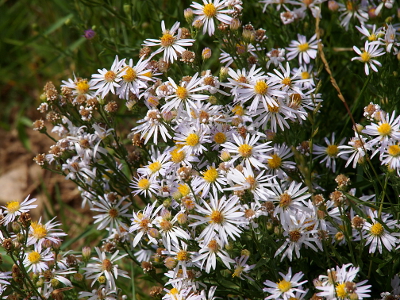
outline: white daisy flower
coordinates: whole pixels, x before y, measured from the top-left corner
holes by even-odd
[[[204,198],[209,196],[210,188],[214,194],[219,191],[222,192],[224,187],[227,183],[225,178],[215,166],[215,162],[211,166],[207,166],[207,170],[201,172],[201,176],[198,176],[193,179],[191,183],[196,194],[200,194]]]
[[[239,159],[241,160],[240,164],[245,164],[246,168],[250,169],[252,164],[256,169],[265,168],[266,166],[263,162],[271,157],[265,154],[271,150],[269,144],[271,143],[269,142],[261,144],[256,144],[260,137],[259,135],[253,135],[247,134],[245,140],[240,136],[233,134],[232,136],[235,143],[229,142],[223,144],[224,150],[234,154],[232,158],[231,163],[232,163]]]
[[[200,265],[200,269],[205,269],[206,273],[210,273],[210,271],[215,269],[217,264],[217,257],[219,257],[226,267],[230,270],[230,264],[235,262],[230,258],[229,254],[223,249],[224,243],[217,238],[213,238],[207,243],[204,242],[199,245],[201,248],[199,251],[198,255],[191,260],[196,263],[197,261]]]
[[[366,143],[366,138],[362,137],[359,137],[355,136],[357,137],[352,137],[348,143],[348,145],[342,145],[338,146],[342,153],[346,155],[350,155],[345,166],[346,167],[352,163],[352,167],[356,169],[357,163],[358,163],[362,162],[365,155],[366,155],[366,151],[371,150],[371,146],[370,145]]]
[[[189,47],[193,45],[194,39],[181,39],[181,29],[179,28],[180,24],[179,22],[175,22],[171,29],[166,29],[165,24],[163,19],[161,25],[162,32],[162,36],[159,40],[153,39],[147,39],[144,41],[143,46],[150,46],[148,47],[157,46],[161,47],[150,55],[152,57],[159,53],[163,52],[163,59],[168,63],[173,63],[178,58],[177,53],[181,54],[186,49],[182,47]]]
[[[228,237],[235,241],[242,231],[239,226],[244,223],[246,223],[243,212],[240,211],[239,198],[234,195],[227,199],[225,195],[219,198],[217,194],[213,194],[209,199],[209,203],[202,199],[201,200],[200,204],[196,204],[195,211],[201,215],[189,215],[190,218],[197,220],[188,226],[195,227],[202,224],[207,224],[207,225],[196,239],[200,240],[204,239],[204,243],[207,244],[213,239],[217,237],[226,245],[228,242]]]
[[[68,235],[60,229],[53,228],[62,224],[56,222],[52,222],[56,219],[54,218],[45,224],[41,224],[41,217],[38,222],[31,222],[30,229],[27,242],[27,246],[35,244],[40,244],[47,240],[56,243],[60,243],[60,237]]]
[[[328,146],[320,146],[316,144],[314,145],[313,150],[313,154],[316,155],[315,158],[316,159],[323,157],[324,157],[320,162],[321,164],[325,162],[326,162],[325,166],[328,168],[332,169],[333,172],[336,172],[336,158],[338,157],[342,157],[343,159],[347,159],[347,155],[340,150],[343,148],[338,148],[342,145],[343,145],[346,138],[343,138],[337,145],[335,142],[335,133],[332,133],[332,135],[331,140],[327,140],[329,139],[325,137],[324,140],[327,145]]]
[[[53,261],[54,259],[54,255],[51,251],[51,248],[47,248],[43,250],[41,244],[34,244],[34,250],[29,252],[26,252],[23,264],[27,269],[28,272],[40,273],[41,272],[49,269],[49,265],[45,262]]]
[[[390,169],[397,170],[398,174],[399,173],[400,169],[400,148],[399,144],[393,144],[388,146],[386,150],[382,155],[381,160],[382,158],[381,164],[384,165],[388,165]]]
[[[79,298],[90,297],[86,300],[98,300],[102,299],[109,300],[117,300],[118,298],[117,292],[119,292],[115,289],[110,289],[103,285],[100,285],[98,289],[94,289],[90,292],[84,291],[80,291],[79,293]]]
[[[186,151],[190,155],[197,155],[202,153],[207,150],[205,145],[211,142],[209,135],[209,128],[203,124],[198,122],[193,126],[188,126],[184,123],[182,123],[177,127],[176,134],[174,138],[177,142],[175,142],[179,145],[183,145],[182,150]]]
[[[0,222],[1,223],[6,226],[7,225],[15,220],[17,216],[19,216],[23,213],[29,212],[32,209],[37,207],[37,205],[32,203],[36,201],[36,197],[29,200],[29,194],[22,202],[16,201],[11,201],[9,202],[4,206],[1,207],[5,209],[3,212],[4,217]]]
[[[129,232],[135,232],[135,237],[132,243],[132,246],[135,247],[142,239],[145,234],[151,243],[157,243],[157,240],[155,238],[157,229],[153,228],[153,222],[158,213],[163,206],[161,204],[156,210],[155,207],[157,203],[156,200],[152,205],[148,204],[142,211],[137,213],[133,211],[133,218],[131,218],[132,223],[130,229],[129,227]]]
[[[196,108],[195,102],[202,101],[207,99],[210,97],[207,95],[199,94],[195,93],[204,90],[205,87],[199,86],[201,82],[201,78],[198,78],[198,72],[188,81],[182,81],[181,85],[178,86],[172,78],[168,78],[173,90],[172,94],[165,97],[166,103],[162,107],[162,111],[169,111],[173,109],[177,110],[179,116],[179,111],[185,108],[187,113],[190,114],[192,108]]]
[[[381,49],[379,49],[380,45],[379,42],[371,42],[365,41],[365,45],[363,53],[358,47],[354,46],[353,47],[354,51],[360,56],[358,57],[354,57],[350,60],[357,60],[362,62],[365,64],[364,67],[366,75],[369,75],[369,66],[375,72],[379,72],[376,66],[374,65],[381,66],[382,66],[380,62],[373,58],[380,56],[384,54],[384,51]]]
[[[288,52],[287,56],[288,60],[292,60],[298,56],[300,65],[304,62],[305,64],[309,64],[311,60],[316,58],[318,46],[318,40],[316,40],[316,35],[312,36],[308,42],[306,38],[304,35],[297,34],[298,39],[297,41],[293,40],[287,48]]]
[[[122,66],[124,73],[121,78],[122,79],[119,83],[120,85],[117,89],[116,94],[122,99],[128,100],[130,97],[130,92],[137,96],[136,97],[140,98],[140,90],[147,88],[147,82],[152,80],[152,71],[146,68],[149,62],[149,59],[143,61],[144,57],[141,57],[135,66],[132,61],[134,60],[130,59],[128,64],[124,63]]]
[[[389,233],[386,228],[385,229],[386,225],[389,229],[394,229],[396,225],[397,221],[395,220],[388,220],[391,216],[387,214],[382,214],[378,222],[378,212],[368,209],[368,215],[371,221],[371,222],[368,221],[364,223],[363,230],[363,235],[366,239],[366,246],[370,244],[369,253],[375,253],[377,249],[381,254],[383,248],[382,243],[388,251],[392,251],[396,246],[399,241],[398,237],[400,234],[396,233]],[[381,223],[385,224],[385,227],[381,224]]]
[[[221,22],[229,25],[233,17],[227,16],[234,11],[227,9],[225,9],[227,6],[226,0],[202,0],[204,5],[194,2],[190,5],[194,9],[193,12],[196,16],[193,22],[198,22],[199,19],[203,25],[203,34],[208,33],[210,37],[215,33],[215,19]]]
[[[132,204],[127,201],[124,205],[123,203],[127,197],[121,197],[118,201],[112,202],[107,199],[107,195],[104,197],[98,197],[98,201],[92,201],[93,207],[89,208],[94,211],[101,213],[92,217],[95,219],[94,224],[99,223],[97,227],[98,230],[101,230],[109,226],[109,234],[115,228],[119,233],[121,228],[127,229],[127,225],[120,219],[123,217],[129,217],[128,211],[128,207]]]
[[[166,125],[164,120],[163,115],[158,109],[152,109],[147,111],[145,118],[142,119],[136,122],[142,124],[132,129],[132,133],[141,133],[141,139],[145,137],[145,144],[149,141],[152,136],[153,138],[153,142],[156,146],[158,143],[158,139],[159,133],[164,141],[165,143],[169,139],[171,139],[171,136]]]
[[[159,187],[158,183],[148,176],[139,176],[141,177],[137,177],[133,178],[133,183],[131,184],[131,188],[135,189],[131,192],[135,195],[140,194],[144,194],[145,197],[149,196],[149,197],[153,194],[157,194],[157,191]]]
[[[62,83],[61,87],[65,87],[70,89],[72,90],[72,94],[74,97],[74,99],[72,103],[75,104],[79,102],[83,102],[79,98],[83,97],[83,101],[92,98],[95,94],[92,90],[94,85],[94,81],[89,81],[86,79],[81,78],[77,78],[74,74],[74,79],[68,79],[68,81],[62,81]]]
[[[367,3],[362,1],[348,0],[347,0],[345,4],[339,2],[339,12],[343,12],[340,16],[339,18],[341,19],[340,24],[342,26],[347,30],[348,30],[351,18],[357,18],[360,23],[363,24],[369,19],[368,12],[367,13],[368,8]]]
[[[272,63],[275,67],[277,67],[282,64],[283,61],[285,61],[285,52],[286,50],[282,48],[274,49],[274,48],[266,54],[269,59],[267,62],[266,67],[268,69]],[[278,1],[282,1],[280,0],[275,0]]]
[[[106,280],[106,285],[107,289],[111,290],[115,290],[116,288],[115,280],[118,279],[118,276],[130,278],[125,271],[118,269],[118,264],[114,263],[118,260],[126,256],[127,254],[122,255],[118,257],[119,249],[109,258],[107,258],[106,253],[102,251],[98,247],[94,247],[97,254],[97,257],[90,258],[97,263],[88,263],[87,266],[82,268],[85,271],[84,276],[88,279],[93,279],[91,286],[95,284],[101,276],[104,276]]]
[[[247,262],[249,258],[249,256],[245,255],[241,255],[243,256],[237,257],[235,258],[234,273],[233,271],[232,277],[236,277],[242,280],[248,279],[246,280],[255,281],[252,278],[244,274],[247,273],[251,270],[256,266],[255,264],[251,265],[248,265]]]
[[[99,93],[103,99],[110,92],[115,94],[115,89],[121,86],[117,83],[122,80],[122,75],[125,75],[125,70],[122,69],[126,59],[120,61],[116,55],[114,62],[109,70],[105,69],[98,69],[99,74],[92,74],[92,81],[94,85],[93,87],[96,91],[95,95],[99,95]]]
[[[286,275],[280,272],[279,273],[282,278],[279,282],[276,283],[269,280],[267,280],[263,283],[268,287],[262,289],[263,291],[272,294],[264,299],[266,300],[271,299],[282,299],[287,300],[295,298],[295,292],[298,293],[304,294],[307,292],[303,289],[302,285],[309,280],[300,281],[304,275],[301,271],[292,276],[292,271],[290,267]]]

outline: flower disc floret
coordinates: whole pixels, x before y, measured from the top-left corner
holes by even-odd
[[[211,18],[215,17],[216,15],[217,10],[214,4],[213,3],[209,3],[209,4],[204,5],[203,12],[206,17]]]
[[[387,123],[383,123],[379,126],[378,126],[377,130],[381,136],[389,136],[391,134],[392,130],[392,128],[390,124]]]
[[[79,94],[84,94],[88,92],[89,90],[89,85],[87,81],[88,80],[80,80],[76,85],[76,90],[77,90]]]
[[[161,43],[162,46],[165,47],[169,47],[173,45],[175,41],[175,37],[169,33],[165,33],[160,39]]]
[[[268,167],[271,169],[277,169],[282,165],[282,161],[281,157],[278,156],[280,155],[274,154],[271,157],[271,159],[268,159]]]
[[[277,283],[277,287],[282,293],[286,292],[292,288],[291,283],[283,279],[284,280],[282,280]]]
[[[186,139],[186,145],[188,145],[192,147],[196,146],[199,142],[200,138],[199,137],[196,133],[191,133],[191,135],[190,133]]]
[[[130,82],[134,81],[137,77],[136,71],[132,68],[133,67],[127,66],[125,71],[125,75],[122,76],[123,80],[127,82]]]
[[[384,230],[383,226],[379,223],[375,223],[375,224],[371,226],[370,231],[371,234],[375,236],[381,236]]]
[[[221,224],[223,222],[224,218],[221,212],[216,210],[214,211],[213,211],[209,217],[210,219],[210,223],[214,223]]]
[[[391,145],[388,147],[388,151],[389,155],[393,156],[394,157],[398,157],[400,154],[400,146],[398,145]]]
[[[104,76],[104,78],[107,82],[111,82],[115,80],[117,76],[115,72],[110,70],[106,72]]]
[[[33,231],[32,235],[36,238],[39,239],[41,239],[47,236],[47,231],[46,227],[42,224],[36,222],[32,222],[31,227],[32,225]]]
[[[338,146],[336,145],[328,145],[326,149],[327,156],[328,155],[332,157],[336,157],[339,151]]]
[[[20,203],[17,201],[11,201],[6,204],[6,207],[9,213],[12,214],[19,210],[20,208]]]
[[[41,258],[41,256],[39,252],[33,251],[28,255],[28,260],[29,260],[31,264],[35,264],[39,262]]]
[[[218,170],[217,172],[216,168],[212,167],[203,173],[203,177],[206,181],[211,183],[216,181],[218,177]]]
[[[239,154],[243,157],[246,158],[250,157],[252,155],[252,151],[253,147],[247,144],[243,144],[239,146],[238,149]]]
[[[309,44],[307,43],[302,43],[304,44],[300,44],[298,45],[298,49],[300,52],[304,52],[308,50],[309,48]]]
[[[139,188],[144,190],[149,188],[150,186],[150,182],[147,178],[143,178],[138,181],[138,186]]]
[[[226,142],[227,141],[227,137],[226,136],[223,132],[219,132],[214,135],[214,141],[218,144],[222,144]]]
[[[258,80],[254,86],[254,90],[256,94],[262,95],[266,95],[268,91],[269,86],[268,85],[265,81],[261,80]]]

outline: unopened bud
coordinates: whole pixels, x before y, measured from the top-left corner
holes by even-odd
[[[336,12],[338,10],[339,6],[337,2],[333,0],[329,0],[331,1],[328,1],[328,6],[329,10],[334,11],[332,12]]]
[[[190,8],[188,8],[184,10],[184,16],[187,23],[191,24],[193,21],[193,10]]]

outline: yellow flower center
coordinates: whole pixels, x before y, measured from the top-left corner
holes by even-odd
[[[172,288],[169,292],[169,294],[174,295],[178,294],[179,293],[178,289],[174,288]]]
[[[153,76],[152,72],[150,71],[147,72],[142,74],[144,76],[149,77],[147,78],[152,78]]]
[[[83,94],[87,93],[89,89],[89,85],[87,81],[88,80],[80,80],[76,85],[76,90],[77,90],[79,94]]]
[[[124,81],[129,82],[131,82],[135,80],[137,76],[136,72],[133,68],[128,66],[126,70],[125,75],[122,76]]]
[[[291,204],[292,200],[291,196],[289,194],[285,193],[284,193],[280,195],[280,201],[279,205],[282,207],[286,208],[287,207]]]
[[[196,146],[199,142],[199,136],[195,133],[191,133],[191,135],[190,133],[186,139],[186,145],[188,145],[192,147]]]
[[[36,222],[32,222],[31,227],[32,225],[33,232],[32,234],[35,238],[40,239],[45,238],[47,234],[47,230],[44,225],[41,224]]]
[[[225,134],[221,132],[219,132],[214,135],[214,141],[218,144],[222,144],[226,142],[227,138]]]
[[[271,169],[277,169],[281,166],[282,160],[277,154],[273,154],[271,158],[272,159],[268,159],[268,167]]]
[[[150,186],[150,182],[147,178],[143,178],[139,180],[138,183],[138,187],[143,190],[147,190]]]
[[[267,94],[268,88],[269,87],[265,81],[260,80],[259,82],[258,80],[254,86],[254,90],[256,94],[263,95]]]
[[[336,145],[330,145],[326,148],[326,152],[328,156],[332,157],[336,157],[339,151],[338,146]]]
[[[223,222],[224,218],[220,211],[214,210],[216,211],[213,211],[209,217],[210,217],[210,221],[208,222],[213,223],[221,224]]]
[[[252,155],[252,151],[253,147],[247,144],[243,144],[239,146],[238,149],[239,154],[243,157],[246,158],[250,157]]]
[[[177,260],[182,261],[188,261],[190,257],[190,255],[187,251],[181,250],[177,253]]]
[[[32,251],[28,256],[28,260],[33,264],[35,264],[39,262],[41,257],[40,253],[36,252],[37,251]]]
[[[238,266],[235,270],[233,274],[232,273],[232,277],[239,277],[243,271],[244,267],[242,266]]]
[[[392,130],[391,126],[387,123],[382,123],[377,129],[378,133],[382,136],[388,136],[390,135]]]
[[[298,242],[302,236],[301,232],[298,230],[294,230],[289,232],[289,240],[292,242]]]
[[[273,106],[267,105],[268,109],[268,111],[272,113],[276,113],[279,112],[279,108],[281,107],[277,106]]]
[[[374,34],[372,34],[368,36],[368,40],[371,41],[376,41],[377,40],[377,36]]]
[[[285,85],[290,86],[291,84],[292,83],[290,78],[288,77],[285,78],[280,82]]]
[[[210,241],[208,245],[207,245],[209,249],[213,252],[214,252],[218,251],[219,247],[219,246],[216,240],[214,239]]]
[[[307,43],[302,44],[298,45],[298,49],[300,52],[304,52],[308,50],[309,48],[309,44]]]
[[[117,209],[115,208],[111,208],[108,212],[109,216],[114,219],[118,217],[119,215],[119,213]]]
[[[371,226],[370,231],[371,234],[375,236],[379,236],[382,235],[382,234],[384,230],[383,226],[379,223],[375,223],[375,224]]]
[[[237,106],[233,107],[232,112],[236,115],[243,116],[244,114],[244,108],[240,105],[235,105]]]
[[[153,174],[160,170],[162,165],[161,164],[161,163],[157,161],[152,163],[148,166],[148,167],[152,174],[153,172]]]
[[[20,203],[17,201],[11,201],[13,202],[8,202],[6,205],[7,210],[9,214],[13,214],[14,213],[20,209]]]
[[[251,189],[255,189],[258,185],[256,179],[255,180],[254,176],[250,176],[252,175],[249,176],[245,178],[247,179],[245,179],[248,184],[249,184],[249,188]]]
[[[166,33],[160,38],[161,44],[164,47],[169,47],[173,45],[175,41],[175,37],[169,33]]]
[[[186,196],[190,193],[190,187],[186,184],[181,184],[178,186],[178,190],[184,198]]]
[[[301,73],[301,77],[304,81],[304,79],[309,79],[310,78],[310,74],[306,71],[305,71]]]
[[[283,293],[284,293],[290,290],[291,288],[291,282],[286,281],[286,280],[283,279],[277,283],[277,288]]]
[[[362,61],[364,62],[368,62],[369,61],[371,57],[369,53],[365,51],[363,52],[362,52],[360,56]]]
[[[337,293],[338,298],[346,298],[347,295],[345,283],[341,283],[343,284],[338,284],[335,289],[336,291],[336,295]]]
[[[388,147],[388,151],[389,155],[394,156],[392,157],[396,157],[400,155],[400,149],[399,145],[392,145]]]
[[[117,75],[116,74],[116,73],[110,70],[109,72],[108,70],[104,76],[104,78],[107,82],[111,82],[114,81]]]
[[[347,10],[352,11],[354,10],[354,6],[352,2],[353,1],[347,1],[346,5],[347,9]]]
[[[217,168],[212,167],[211,168],[204,172],[203,175],[204,180],[205,180],[210,183],[211,183],[215,182],[218,177],[218,173],[216,169]]]
[[[174,163],[179,163],[185,159],[186,155],[185,151],[181,150],[177,148],[170,152],[171,156],[171,161]]]
[[[112,269],[112,262],[108,259],[104,259],[102,262],[102,270],[107,271],[111,271]]]
[[[184,100],[187,98],[188,94],[188,92],[186,88],[181,86],[179,86],[176,91],[176,95],[179,99]]]
[[[204,5],[203,11],[204,15],[208,17],[209,18],[215,17],[216,15],[217,10],[213,3],[209,3],[209,4]]]

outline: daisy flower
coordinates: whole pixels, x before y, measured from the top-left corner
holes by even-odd
[[[149,141],[152,136],[153,138],[153,142],[156,146],[158,143],[158,139],[159,133],[165,143],[169,139],[171,139],[171,135],[169,133],[162,114],[158,109],[152,109],[147,111],[145,118],[142,119],[136,122],[142,124],[132,129],[132,133],[141,133],[141,139],[145,137],[145,144]]]
[[[369,19],[368,13],[367,12],[368,8],[366,4],[364,2],[356,0],[347,0],[345,4],[339,2],[339,12],[343,12],[340,16],[339,18],[341,19],[340,23],[341,27],[342,25],[347,31],[349,26],[351,18],[357,18],[360,23],[363,24]]]
[[[217,261],[217,257],[219,257],[226,267],[230,270],[230,264],[235,262],[230,258],[229,254],[224,250],[222,249],[224,244],[217,238],[212,238],[208,243],[204,243],[204,242],[199,245],[201,248],[198,253],[198,255],[191,260],[196,263],[197,261],[200,265],[200,269],[205,269],[206,273],[210,273],[210,271],[216,268]]]
[[[100,94],[103,99],[109,92],[115,94],[115,88],[119,88],[121,86],[117,83],[122,80],[122,75],[125,75],[125,70],[122,68],[125,63],[125,59],[120,61],[117,55],[109,71],[106,68],[98,69],[99,74],[92,75],[92,81],[94,85],[93,87],[96,91],[95,96]]]
[[[246,168],[250,169],[252,164],[256,169],[265,168],[265,164],[262,162],[266,160],[272,158],[264,153],[268,152],[272,149],[269,146],[270,142],[265,143],[261,144],[256,144],[260,137],[259,135],[253,135],[247,134],[245,140],[240,136],[233,134],[232,136],[235,143],[229,142],[223,144],[224,150],[234,154],[230,162],[232,163],[241,158],[241,164],[245,164]]]
[[[381,164],[384,165],[388,165],[390,169],[397,170],[398,174],[399,173],[400,167],[400,148],[399,144],[392,144],[387,147],[386,152],[383,153],[381,158],[382,160]]]
[[[195,177],[191,183],[196,194],[201,194],[201,197],[208,197],[210,188],[214,194],[219,191],[222,192],[224,187],[227,183],[225,178],[221,175],[219,170],[215,166],[215,162],[211,166],[207,166],[207,170],[201,172],[201,176]]]
[[[370,245],[369,249],[369,253],[375,253],[377,249],[381,254],[383,248],[382,243],[388,251],[392,251],[396,246],[398,242],[398,237],[400,234],[396,233],[389,233],[386,228],[386,227],[393,230],[395,228],[397,221],[395,220],[389,220],[390,215],[386,214],[382,214],[380,219],[378,222],[378,215],[377,211],[372,211],[370,208],[368,211],[368,215],[371,221],[372,222],[365,222],[363,228],[363,235],[366,239],[366,245]],[[385,227],[381,224],[381,223],[385,224]]]
[[[151,70],[147,69],[147,66],[150,60],[143,60],[145,57],[141,57],[135,66],[133,65],[133,61],[134,60],[130,59],[128,64],[125,63],[121,66],[125,74],[121,78],[120,85],[117,89],[116,93],[118,94],[120,98],[128,100],[130,97],[130,92],[137,96],[136,97],[140,98],[140,90],[148,87],[146,82],[152,80],[152,74]]]
[[[270,154],[271,158],[267,160],[268,166],[268,170],[269,174],[276,175],[278,178],[283,179],[289,176],[285,173],[288,171],[294,171],[296,163],[288,160],[287,159],[293,156],[293,152],[291,150],[288,146],[284,144],[280,145],[275,143],[273,151]]]
[[[179,247],[179,239],[189,240],[190,238],[189,234],[184,230],[177,224],[179,214],[176,214],[171,220],[171,213],[165,209],[161,211],[161,216],[157,217],[152,223],[159,227],[162,240],[163,244],[165,248],[169,251],[171,251],[172,245]]]
[[[377,124],[373,123],[371,125],[367,125],[363,131],[362,129],[362,133],[366,134],[373,137],[376,136],[376,137],[366,143],[372,147],[380,147],[373,152],[372,156],[379,152],[383,153],[386,147],[390,141],[400,141],[400,116],[396,116],[395,110],[391,115],[388,112],[387,114],[381,113],[379,122]]]
[[[232,17],[226,15],[232,13],[232,10],[226,9],[227,5],[226,0],[203,0],[203,5],[196,2],[191,3],[191,7],[194,9],[193,12],[196,16],[193,22],[198,22],[199,19],[203,25],[203,33],[204,35],[207,31],[210,37],[215,33],[215,19],[226,24],[230,24]]]
[[[165,97],[166,103],[162,107],[162,111],[169,111],[173,109],[180,111],[185,104],[186,111],[189,115],[192,108],[196,108],[195,101],[202,101],[207,99],[210,97],[207,95],[197,94],[196,92],[204,90],[205,87],[199,86],[201,82],[201,78],[198,78],[198,72],[188,81],[184,81],[178,86],[172,78],[168,78],[170,84],[172,88],[172,94]]]
[[[282,299],[287,300],[295,298],[295,292],[304,294],[307,292],[301,286],[309,280],[300,281],[304,275],[301,271],[292,276],[292,271],[290,267],[286,275],[280,272],[279,273],[282,278],[279,282],[276,283],[269,280],[267,280],[263,283],[268,287],[262,289],[263,291],[272,294],[264,299]]]
[[[131,192],[135,195],[140,194],[144,194],[145,197],[149,196],[149,198],[152,194],[156,194],[158,189],[158,183],[148,176],[141,176],[136,178],[134,178],[132,183],[131,186],[134,190]]]
[[[285,49],[281,48],[275,49],[274,48],[266,54],[269,59],[267,62],[266,67],[268,69],[272,63],[275,67],[277,67],[282,64],[283,61],[285,61]],[[279,2],[282,0],[274,0]]]
[[[306,38],[306,37],[302,35],[299,34],[297,35],[298,39],[296,42],[295,40],[290,43],[289,47],[286,48],[288,51],[287,57],[289,61],[299,56],[299,61],[300,65],[302,65],[304,60],[305,65],[310,63],[310,59],[315,59],[317,54],[318,42],[316,39],[316,35],[312,36],[308,42]]]
[[[118,269],[118,264],[114,263],[128,254],[120,255],[122,256],[117,257],[119,250],[118,250],[109,258],[107,258],[106,253],[101,251],[98,247],[94,247],[98,257],[91,257],[96,263],[88,263],[86,267],[82,268],[85,271],[84,276],[88,279],[93,279],[91,286],[95,284],[101,276],[104,276],[106,280],[106,288],[112,290],[116,289],[115,280],[120,276],[127,278],[130,278],[125,271]]]
[[[99,223],[97,229],[101,230],[109,226],[109,233],[115,228],[119,233],[121,227],[126,229],[127,225],[122,222],[121,217],[129,217],[129,214],[127,214],[128,208],[131,204],[130,202],[123,203],[127,197],[122,197],[117,201],[112,202],[108,200],[107,195],[104,197],[98,197],[98,201],[92,201],[93,206],[90,210],[95,211],[101,213],[92,217],[95,219],[94,224]]]
[[[54,243],[58,243],[60,241],[60,237],[68,235],[60,229],[53,228],[62,224],[55,222],[53,222],[55,218],[54,218],[43,225],[40,218],[38,222],[32,222],[30,226],[29,237],[28,235],[27,246],[35,244],[42,244],[46,239]]]
[[[316,244],[322,252],[322,246],[321,242],[317,237],[313,237],[313,235],[316,235],[318,231],[314,229],[309,230],[311,225],[315,228],[313,221],[304,213],[297,212],[296,214],[282,214],[281,219],[282,227],[284,231],[283,234],[286,238],[285,242],[282,245],[275,253],[275,257],[283,252],[282,256],[281,261],[287,256],[291,262],[294,250],[297,258],[301,258],[300,251],[304,244],[307,248],[308,247],[317,252],[318,250],[312,242]]]
[[[273,195],[270,199],[274,202],[279,202],[278,206],[275,208],[274,213],[275,216],[279,214],[282,221],[285,221],[284,215],[294,213],[298,210],[300,211],[305,210],[305,206],[306,200],[310,198],[311,194],[307,193],[308,187],[302,187],[302,183],[297,183],[293,180],[290,185],[287,189],[283,190],[281,186],[277,183],[272,185],[272,191]]]
[[[81,298],[90,297],[86,300],[98,300],[102,299],[109,300],[117,300],[118,298],[117,292],[119,292],[115,289],[110,289],[103,285],[100,285],[98,289],[94,289],[90,292],[84,291],[80,291],[79,293],[79,297]]]
[[[317,296],[322,297],[328,300],[350,299],[351,298],[358,299],[369,298],[371,290],[370,291],[371,285],[364,285],[367,283],[367,279],[361,282],[355,283],[354,280],[358,274],[359,270],[359,267],[352,267],[352,264],[349,263],[342,266],[343,267],[336,266],[336,269],[332,269],[328,270],[327,275],[322,275],[318,277],[319,284],[315,287],[322,291],[316,294]]]
[[[233,271],[232,277],[236,277],[242,280],[248,279],[246,280],[254,281],[252,278],[244,274],[247,273],[251,270],[256,266],[255,264],[251,265],[248,265],[247,262],[249,258],[249,256],[245,255],[241,255],[243,256],[237,257],[235,258],[234,273]]]
[[[369,67],[375,72],[379,72],[376,66],[374,65],[381,66],[380,62],[373,58],[380,56],[384,54],[384,51],[381,49],[379,49],[380,45],[379,42],[371,42],[365,41],[365,45],[363,53],[358,47],[354,46],[353,47],[354,51],[360,56],[358,57],[354,57],[350,60],[357,60],[362,62],[366,65],[364,65],[365,72],[368,77],[369,73]]]
[[[87,79],[81,78],[77,78],[74,74],[74,79],[68,79],[68,81],[62,81],[63,84],[61,86],[62,88],[65,87],[72,90],[72,94],[74,97],[73,104],[80,103],[85,102],[81,100],[86,100],[91,98],[94,97],[95,92],[89,91],[93,89],[94,83],[93,81],[88,81]]]
[[[190,156],[191,154],[197,155],[202,153],[207,150],[205,145],[211,142],[209,138],[209,131],[208,127],[198,121],[194,126],[189,126],[183,122],[178,126],[176,131],[177,133],[174,138],[176,140],[178,145],[183,145],[182,150],[187,152]]]
[[[162,205],[155,209],[157,202],[155,201],[152,205],[148,204],[142,211],[137,213],[133,211],[133,218],[131,218],[132,223],[130,229],[129,227],[129,232],[135,232],[135,237],[132,243],[132,246],[135,247],[142,239],[145,233],[150,242],[155,243],[158,241],[152,236],[152,229],[155,234],[153,227],[153,222],[157,214],[162,207]]]
[[[3,225],[7,225],[15,220],[16,217],[22,215],[20,214],[28,212],[32,209],[37,207],[37,205],[32,203],[36,201],[36,197],[29,200],[29,194],[25,199],[25,200],[21,202],[17,201],[13,201],[7,202],[6,206],[1,207],[5,209],[2,214],[6,216],[0,221]]]
[[[355,25],[356,29],[364,36],[361,38],[367,38],[369,42],[371,42],[378,41],[378,37],[382,34],[383,34],[382,28],[380,26],[377,30],[376,24],[374,24],[370,29],[370,31],[366,26],[362,25],[360,26],[362,27],[356,26]]]
[[[235,241],[242,231],[239,226],[247,221],[243,218],[244,214],[240,211],[239,198],[234,195],[227,199],[226,196],[219,198],[215,192],[209,199],[209,203],[202,199],[201,200],[200,204],[196,204],[195,210],[199,215],[189,215],[190,218],[197,220],[188,226],[195,227],[202,224],[208,224],[202,231],[198,238],[200,240],[204,239],[204,243],[208,244],[212,238],[218,237],[224,244],[228,244],[228,236]]]
[[[348,145],[341,145],[337,147],[339,148],[344,155],[350,155],[345,166],[346,167],[352,163],[352,167],[356,169],[357,163],[358,163],[362,162],[365,155],[366,155],[366,151],[371,150],[371,146],[370,145],[366,143],[366,138],[362,137],[359,137],[355,136],[357,137],[352,137],[348,143]]]
[[[342,156],[343,159],[347,159],[347,155],[344,154],[339,147],[343,144],[346,138],[343,138],[337,145],[335,142],[335,133],[332,133],[332,136],[330,141],[325,136],[324,140],[327,145],[328,146],[320,146],[316,144],[314,145],[313,150],[313,154],[316,155],[315,159],[319,158],[324,157],[320,162],[321,164],[325,162],[326,162],[325,166],[328,168],[332,169],[333,172],[336,172],[336,158]]]
[[[186,49],[182,47],[189,47],[193,45],[194,39],[181,39],[181,29],[179,28],[180,24],[179,22],[175,22],[171,29],[166,29],[165,24],[163,19],[161,25],[162,32],[162,36],[159,40],[155,39],[146,39],[142,45],[151,47],[156,46],[160,46],[160,48],[151,54],[151,58],[152,57],[159,53],[163,52],[163,59],[168,63],[173,63],[178,58],[177,53],[182,54]]]
[[[47,262],[54,260],[54,256],[52,252],[51,253],[51,248],[47,248],[43,250],[41,244],[35,244],[34,246],[34,250],[29,252],[25,252],[25,258],[23,263],[26,268],[28,268],[27,272],[31,271],[35,273],[39,273],[43,271],[48,270],[49,266],[48,266]]]

